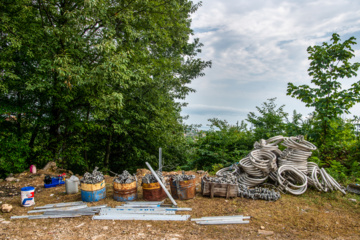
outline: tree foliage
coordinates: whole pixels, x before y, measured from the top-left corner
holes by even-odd
[[[249,113],[246,120],[251,123],[254,130],[254,134],[256,139],[267,139],[273,136],[285,134],[285,120],[288,115],[283,109],[285,105],[281,105],[278,109],[275,103],[276,98],[272,98],[267,100],[269,102],[264,102],[261,107],[255,106],[260,115],[259,116],[252,112]]]
[[[196,168],[199,169],[212,170],[217,165],[228,166],[239,161],[242,157],[246,156],[253,146],[254,140],[253,136],[247,128],[247,126],[243,121],[239,124],[233,125],[229,124],[226,120],[222,120],[215,118],[207,120],[210,122],[210,130],[205,132],[200,131],[195,141],[193,142],[194,152],[193,156],[186,167],[192,169]]]
[[[136,164],[143,165],[144,160],[155,160],[158,147],[170,146],[178,152],[182,141],[178,141],[181,127],[181,106],[175,99],[184,99],[187,94],[193,90],[186,85],[194,79],[203,75],[203,69],[210,66],[212,62],[200,60],[197,55],[202,45],[197,38],[190,42],[188,37],[192,34],[190,14],[196,11],[199,5],[186,0],[156,1],[135,0],[123,1],[101,0],[94,1],[74,0],[40,0],[36,1],[28,0],[11,1],[5,0],[0,3],[0,111],[2,117],[0,127],[11,124],[11,132],[16,133],[18,140],[31,149],[25,162],[43,164],[52,159],[58,160],[60,165],[81,170],[98,165],[106,169],[117,167],[130,167]],[[11,115],[16,117],[15,122],[4,121]],[[169,150],[169,158],[175,150]],[[173,157],[179,160],[178,154]],[[0,153],[0,157],[4,158],[4,154]]]
[[[307,85],[296,86],[292,83],[288,83],[287,94],[300,100],[305,103],[307,107],[315,107],[316,115],[321,121],[320,129],[322,142],[325,142],[328,138],[331,126],[331,122],[334,121],[344,113],[349,113],[349,109],[356,103],[360,101],[359,95],[360,87],[360,81],[354,82],[350,89],[342,89],[340,79],[346,78],[350,78],[357,75],[356,71],[360,68],[360,63],[351,63],[350,59],[354,57],[352,46],[356,44],[354,37],[350,37],[347,41],[341,42],[339,34],[333,33],[330,43],[325,42],[320,46],[310,46],[307,50],[309,54],[310,66],[308,70],[309,74],[312,78],[311,82],[315,87]]]

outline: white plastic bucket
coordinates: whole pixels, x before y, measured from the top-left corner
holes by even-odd
[[[34,194],[35,188],[30,186],[26,187],[21,188],[21,202],[22,206],[27,207],[35,205]]]
[[[65,185],[67,195],[68,194],[73,194],[78,193],[78,191],[79,179],[75,176],[74,176],[70,177],[71,178],[65,180]]]

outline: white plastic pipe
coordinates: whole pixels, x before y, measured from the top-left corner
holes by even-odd
[[[166,188],[156,173],[147,161],[146,164],[147,166],[154,176],[159,183],[160,185],[163,189],[172,202],[174,206],[177,206],[177,203],[176,202]]]

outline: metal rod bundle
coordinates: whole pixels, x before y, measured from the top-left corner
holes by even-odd
[[[239,215],[237,216],[221,216],[209,217],[195,218],[191,219],[191,221],[195,221],[197,224],[202,225],[215,225],[234,224],[245,224],[249,223],[249,221],[245,221],[245,219],[250,219],[250,217],[248,216]]]
[[[92,220],[153,220],[172,221],[185,221],[189,219],[191,215],[173,215],[153,214],[115,214],[113,215],[105,215],[93,216]]]
[[[28,211],[28,213],[37,213],[41,212],[44,214],[38,215],[32,215],[16,216],[12,216],[11,219],[26,218],[31,219],[54,218],[77,217],[83,216],[94,215],[100,212],[100,209],[104,208],[108,205],[104,205],[89,207],[83,202],[70,202],[68,203],[50,204],[43,206],[37,207],[37,209],[35,210]]]

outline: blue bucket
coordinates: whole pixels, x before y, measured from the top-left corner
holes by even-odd
[[[87,202],[96,202],[100,200],[105,198],[106,196],[106,189],[105,187],[103,188],[98,190],[90,191],[81,190],[81,197],[82,201]]]

